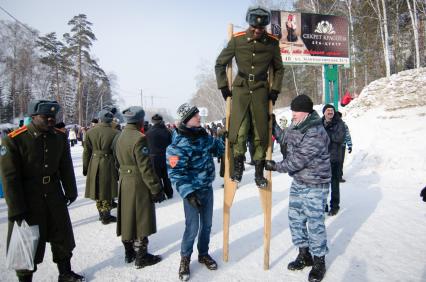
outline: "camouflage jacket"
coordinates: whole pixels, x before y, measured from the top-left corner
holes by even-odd
[[[182,126],[173,131],[172,144],[168,146],[166,153],[168,173],[172,184],[183,199],[189,194],[196,190],[202,190],[211,189],[211,185],[215,177],[215,168],[213,158],[221,156],[224,152],[224,144],[222,140],[218,138],[214,138],[207,133],[203,128],[189,128]]]
[[[287,145],[287,154],[285,159],[281,162],[277,164],[277,171],[282,172],[288,172],[297,182],[311,185],[327,183],[331,182],[331,176],[330,155],[328,151],[328,147],[330,142],[328,135],[323,126],[322,121],[318,114],[314,111],[300,124],[296,126],[292,124],[289,128],[284,131],[275,123],[273,132],[279,143]]]

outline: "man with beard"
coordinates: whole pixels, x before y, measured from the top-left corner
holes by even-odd
[[[230,114],[229,140],[233,149],[234,163],[234,172],[230,179],[236,182],[241,182],[244,166],[244,158],[249,132],[252,132],[252,142],[254,146],[255,179],[256,185],[260,188],[267,188],[267,181],[263,174],[267,147],[270,136],[268,136],[268,99],[275,103],[281,90],[283,74],[283,65],[278,38],[267,33],[265,28],[270,23],[271,15],[270,11],[259,6],[247,9],[246,20],[250,26],[247,30],[235,34],[217,58],[215,68],[217,84],[222,93],[224,100],[232,96],[232,110]],[[228,82],[226,74],[226,66],[235,58],[238,69],[238,73],[233,83],[232,90],[228,86]],[[271,66],[274,74],[271,88],[268,82],[268,70]]]
[[[34,259],[35,270],[16,270],[19,281],[32,281],[33,274],[37,269],[36,265],[42,262],[46,246],[46,242],[50,242],[53,260],[57,265],[59,272],[58,281],[84,281],[84,277],[73,272],[70,261],[75,244],[73,232],[67,206],[77,199],[77,189],[70,149],[66,134],[54,128],[57,114],[60,108],[59,104],[55,101],[41,100],[31,100],[28,106],[28,113],[32,118],[31,123],[14,131],[2,140],[0,151],[0,168],[5,197],[8,208],[8,226],[7,245],[9,245],[14,223],[20,225],[24,219],[29,225],[39,225],[40,236]]]

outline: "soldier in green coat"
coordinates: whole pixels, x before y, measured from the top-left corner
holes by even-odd
[[[99,212],[99,218],[103,224],[108,224],[112,222],[116,222],[116,218],[110,214],[113,198],[117,197],[118,183],[118,172],[115,166],[115,162],[113,154],[113,140],[120,132],[112,127],[113,113],[103,108],[98,115],[101,122],[96,126],[89,130],[86,135],[86,139],[84,143],[83,162],[83,175],[87,175],[86,184],[85,197],[96,201],[96,206]]]
[[[246,19],[250,26],[246,31],[236,33],[222,51],[216,61],[215,70],[218,87],[221,91],[224,99],[232,96],[232,108],[230,117],[229,140],[233,149],[234,161],[234,172],[231,177],[234,182],[241,182],[244,166],[244,157],[246,150],[246,143],[250,129],[252,129],[253,135],[255,170],[255,182],[259,188],[267,187],[267,180],[263,177],[263,172],[268,142],[272,136],[268,136],[268,99],[275,103],[281,88],[283,73],[283,66],[278,39],[266,32],[265,27],[270,23],[271,13],[262,7],[248,8]],[[226,66],[235,58],[238,69],[238,73],[233,83],[231,93],[226,75]],[[271,88],[268,82],[268,70],[271,66],[274,74]]]
[[[125,249],[125,262],[129,263],[135,260],[135,264],[136,268],[142,268],[146,266],[153,265],[161,261],[161,257],[148,253],[148,236],[152,234],[156,233],[156,227],[155,202],[162,202],[165,198],[160,182],[154,171],[150,160],[148,146],[146,138],[140,131],[144,124],[144,110],[140,107],[135,106],[124,110],[123,114],[127,121],[126,125],[116,141],[115,152],[117,161],[119,168],[119,190],[118,211],[117,236],[121,236],[122,241]]]
[[[7,245],[9,246],[10,239],[14,223],[20,224],[24,220],[30,225],[39,225],[40,236],[34,260],[35,270],[16,270],[19,281],[32,281],[32,275],[37,269],[36,265],[42,262],[46,246],[46,242],[50,242],[53,260],[57,264],[59,272],[59,281],[84,281],[84,277],[72,272],[70,262],[75,244],[73,232],[67,206],[77,199],[77,190],[70,150],[66,135],[62,132],[54,129],[56,115],[60,108],[59,104],[55,101],[39,100],[31,100],[28,107],[28,113],[32,118],[31,123],[16,130],[11,133],[1,141],[0,152],[0,168],[5,197],[8,208],[8,224]]]

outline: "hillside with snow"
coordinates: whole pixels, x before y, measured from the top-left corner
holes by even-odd
[[[341,184],[341,209],[337,216],[326,218],[329,252],[326,258],[327,271],[324,282],[346,281],[353,282],[426,281],[426,205],[419,196],[420,191],[426,184],[426,86],[426,69],[421,70],[404,72],[372,83],[347,107],[343,109],[345,122],[349,125],[354,145],[353,152],[346,157],[344,171],[346,182]],[[309,269],[293,272],[287,270],[287,264],[297,256],[297,249],[292,246],[287,216],[288,206],[288,196],[291,179],[287,174],[273,173],[273,195],[270,270],[263,271],[263,215],[257,189],[254,183],[254,167],[246,165],[246,170],[234,201],[231,216],[229,262],[222,262],[222,216],[223,197],[222,180],[218,175],[213,185],[215,201],[210,251],[219,264],[218,271],[210,271],[196,261],[197,252],[195,247],[191,265],[191,281],[307,281]],[[89,281],[178,281],[179,253],[181,237],[184,229],[184,219],[182,203],[176,192],[174,198],[157,205],[158,232],[150,238],[149,251],[163,256],[163,261],[156,265],[138,270],[131,265],[124,264],[124,250],[119,238],[115,234],[115,223],[105,226],[100,223],[94,201],[83,198],[86,178],[82,176],[82,148],[80,144],[72,149],[79,194],[78,200],[69,207],[77,244],[72,261],[74,271],[84,274]],[[5,268],[5,248],[7,224],[7,208],[4,199],[0,199],[0,281],[16,281],[14,272]],[[34,281],[57,281],[57,271],[52,259],[50,248],[47,248],[44,262],[34,276]],[[288,109],[277,109],[275,114],[290,116]],[[276,146],[273,158],[280,161],[279,147]]]

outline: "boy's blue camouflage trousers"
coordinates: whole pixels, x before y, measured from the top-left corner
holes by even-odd
[[[329,184],[320,184],[314,185],[297,183],[297,182],[293,180],[290,190],[289,205],[289,209],[288,213],[290,229],[292,237],[293,244],[298,247],[309,247],[311,254],[317,256],[323,256],[328,253],[327,242],[327,237],[325,225],[325,211],[324,211],[329,191]]]

